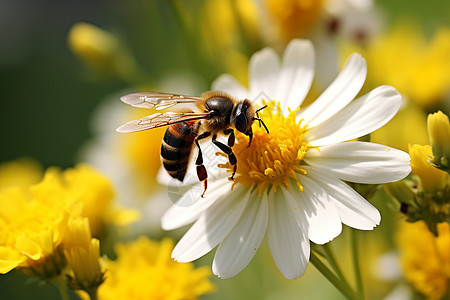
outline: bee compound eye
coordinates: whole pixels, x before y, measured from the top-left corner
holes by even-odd
[[[241,113],[236,118],[236,122],[235,126],[238,131],[243,132],[243,133],[247,131],[247,119],[245,114]]]

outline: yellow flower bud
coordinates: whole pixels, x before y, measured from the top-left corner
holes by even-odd
[[[71,29],[68,36],[68,41],[70,49],[83,61],[88,65],[100,70],[104,71],[108,69],[113,65],[115,57],[119,47],[119,43],[114,35],[93,25],[85,23],[76,23]]]
[[[417,145],[409,146],[409,153],[411,157],[411,161],[412,173],[417,175],[420,178],[423,189],[426,191],[442,190],[445,186],[448,180],[448,174],[445,172],[434,167],[430,162],[433,156],[432,148],[429,144],[424,146],[415,144]]]
[[[76,56],[87,65],[97,71],[104,73],[109,73],[114,74],[124,79],[131,79],[138,72],[134,59],[125,49],[118,38],[112,33],[90,24],[84,23],[76,23],[70,30],[68,36],[68,43],[69,47]]]
[[[445,114],[440,111],[428,115],[427,122],[429,135],[434,157],[434,163],[439,167],[450,168],[450,129],[449,118]]]

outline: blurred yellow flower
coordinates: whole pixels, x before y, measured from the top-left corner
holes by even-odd
[[[425,191],[438,191],[443,189],[447,184],[449,180],[449,175],[444,171],[438,169],[433,166],[430,162],[433,156],[432,149],[430,145],[423,145],[425,146],[414,144],[416,145],[409,146],[409,153],[411,157],[411,161],[412,173],[417,175],[420,179],[422,186]]]
[[[25,272],[47,278],[57,276],[65,266],[65,262],[60,245],[69,231],[68,227],[72,219],[82,215],[88,217],[93,225],[92,230],[100,230],[104,222],[116,222],[123,224],[125,219],[129,221],[137,216],[135,212],[125,211],[123,218],[112,205],[113,191],[108,179],[87,165],[80,165],[75,168],[62,172],[55,168],[47,170],[43,180],[37,184],[21,189],[15,186],[0,191],[0,249],[0,273],[6,273],[15,268],[29,268]],[[113,220],[107,219],[111,215],[120,218]]]
[[[368,63],[368,67],[371,71],[368,75],[368,80],[374,85],[387,84],[395,86],[401,94],[406,96],[410,100],[418,104],[423,107],[429,107],[437,104],[443,100],[445,95],[450,91],[450,28],[442,27],[436,32],[431,40],[426,40],[422,31],[419,27],[413,24],[406,23],[402,23],[397,25],[389,32],[384,35],[374,39],[367,47],[365,54]]]
[[[253,49],[258,43],[259,35],[258,31],[259,15],[257,4],[251,0],[230,1],[226,0],[211,0],[205,2],[201,19],[202,25],[200,27],[203,37],[203,45],[202,46],[215,63],[222,63],[226,71],[234,75],[240,80],[245,83],[247,78],[247,69],[248,59],[245,51],[250,49],[244,49],[246,44]],[[221,57],[220,61],[216,57]]]
[[[294,38],[302,36],[316,24],[322,12],[324,4],[324,0],[265,0],[264,2],[269,15],[274,19],[281,37],[286,41],[288,41]]]
[[[64,254],[69,266],[73,272],[73,276],[70,274],[68,284],[73,289],[80,289],[90,293],[96,293],[97,288],[104,280],[102,268],[100,264],[100,244],[98,239],[92,238],[88,219],[84,217],[80,217],[74,219],[69,222],[68,231],[63,243]]]
[[[114,197],[114,191],[111,182],[107,177],[100,173],[90,166],[85,164],[80,164],[74,168],[64,171],[61,175],[68,190],[72,196],[74,201],[78,201],[83,202],[82,215],[88,218],[93,235],[97,236],[101,235],[104,225],[125,225],[137,220],[139,217],[138,211],[128,210],[124,210],[113,203]]]
[[[444,297],[449,295],[450,271],[450,224],[446,223],[441,223],[437,225],[438,237],[434,236],[428,229],[426,224],[422,221],[413,223],[403,222],[396,234],[396,239],[400,253],[400,257],[404,275],[407,280],[412,283],[414,289],[424,295],[428,300],[440,299],[444,299]]]
[[[196,299],[201,295],[214,291],[215,287],[209,280],[210,273],[209,268],[205,267],[195,268],[192,263],[179,263],[174,261],[170,256],[174,246],[173,242],[169,239],[164,239],[160,242],[152,241],[145,237],[141,237],[137,241],[126,244],[120,244],[116,245],[117,260],[106,262],[107,273],[105,282],[101,285],[98,291],[99,300],[113,299]]]
[[[434,162],[438,167],[440,166],[449,170],[450,170],[450,127],[449,118],[445,114],[440,111],[436,112],[438,113],[429,114],[427,119],[428,129],[431,144],[434,157],[433,158]]]
[[[123,145],[121,153],[131,165],[143,185],[141,189],[152,189],[156,183],[155,179],[161,164],[160,152],[162,139],[167,128],[162,127],[147,131],[138,132],[134,134],[124,135],[120,135],[120,139],[119,143]],[[147,110],[145,113],[139,112],[134,112],[130,119],[137,119],[149,114]],[[147,190],[144,194],[148,194]]]
[[[80,215],[81,209],[79,203],[71,201],[71,197],[54,172],[47,172],[42,181],[25,192],[16,187],[0,191],[0,204],[2,208],[0,212],[0,273],[6,273],[15,268],[28,268],[28,272],[47,279],[57,276],[65,266],[65,262],[61,255],[59,247],[67,231],[68,221],[73,217]]]
[[[18,186],[19,188],[23,189],[29,186],[29,185],[38,183],[42,178],[43,174],[43,170],[39,163],[31,159],[26,158],[22,158],[17,160],[0,164],[0,190],[14,186]]]

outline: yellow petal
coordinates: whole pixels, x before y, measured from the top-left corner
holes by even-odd
[[[10,271],[16,267],[21,263],[24,261],[24,256],[19,253],[13,249],[9,247],[0,246],[0,274],[4,274]]]
[[[51,230],[49,230],[30,236],[23,235],[18,237],[16,244],[16,247],[21,250],[23,254],[27,255],[30,259],[34,260],[38,260],[47,255],[51,254],[53,251],[53,235]]]
[[[441,190],[446,184],[448,178],[448,174],[444,171],[440,170],[436,168],[429,162],[433,156],[432,150],[430,145],[425,145],[425,146],[414,144],[416,145],[409,146],[409,153],[411,157],[411,161],[412,173],[420,177],[422,185],[425,190]]]

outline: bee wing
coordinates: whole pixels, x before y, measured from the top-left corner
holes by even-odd
[[[160,110],[177,107],[177,108],[181,108],[184,106],[191,109],[196,107],[195,103],[203,98],[197,97],[182,95],[166,93],[152,92],[141,92],[139,93],[134,93],[125,95],[121,97],[121,101],[132,106],[136,107],[153,109]]]
[[[209,113],[177,112],[169,112],[165,113],[156,113],[143,118],[131,121],[117,128],[116,131],[123,133],[133,132],[156,128],[186,121],[205,119],[209,116]]]

